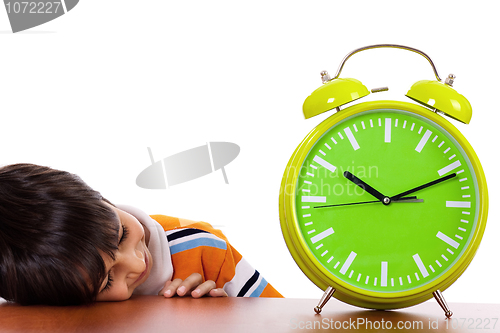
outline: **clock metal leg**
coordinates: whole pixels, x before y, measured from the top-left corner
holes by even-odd
[[[319,305],[315,307],[314,310],[316,313],[317,314],[321,313],[322,309],[332,296],[335,291],[335,290],[333,287],[329,286],[325,291],[325,292],[320,300],[318,304]]]
[[[447,318],[450,318],[453,314],[453,313],[449,308],[442,294],[439,290],[435,290],[437,291],[433,292],[433,295],[438,303],[444,311]]]

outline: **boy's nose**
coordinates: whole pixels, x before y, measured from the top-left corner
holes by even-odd
[[[128,272],[126,273],[129,275],[137,274],[141,274],[146,268],[145,256],[144,251],[138,248],[135,248],[120,254],[120,258],[117,258],[119,261]]]
[[[142,273],[146,267],[145,259],[144,255],[145,256],[144,252],[136,248],[133,252],[133,262],[131,262],[131,270],[135,273]]]

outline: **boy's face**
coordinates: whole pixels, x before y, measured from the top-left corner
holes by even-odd
[[[118,249],[115,253],[115,260],[106,255],[102,255],[106,268],[107,274],[99,290],[100,291],[96,299],[98,301],[121,301],[130,298],[134,290],[147,279],[150,273],[153,263],[152,257],[146,245],[146,238],[143,226],[140,223],[135,217],[115,207],[109,206],[114,210],[118,217],[119,224]]]

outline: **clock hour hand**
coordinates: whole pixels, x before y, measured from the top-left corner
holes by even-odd
[[[346,206],[364,204],[374,203],[378,203],[381,201],[367,201],[363,202],[347,203],[342,204],[338,204],[326,205],[312,207],[315,208],[322,208],[333,207]],[[390,201],[396,203],[400,202],[404,203],[417,202],[423,202],[423,199],[419,199],[418,200],[416,196],[413,196],[409,197],[404,197]]]
[[[386,205],[390,203],[390,199],[386,196],[372,187],[371,186],[348,171],[345,171],[343,175],[346,178],[373,196]]]
[[[391,197],[390,200],[397,200],[407,195],[421,190],[426,188],[440,183],[452,178],[456,177],[456,173],[453,173],[446,176],[437,179],[414,188]]]

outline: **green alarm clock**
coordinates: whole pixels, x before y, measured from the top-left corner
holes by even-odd
[[[467,140],[444,116],[450,117],[464,123],[469,123],[472,113],[470,102],[451,87],[456,76],[451,75],[442,83],[432,60],[423,52],[407,46],[383,44],[364,47],[351,52],[345,57],[333,79],[325,71],[321,73],[324,84],[306,99],[303,106],[304,116],[308,118],[332,109],[337,111],[311,131],[299,145],[290,159],[282,179],[279,202],[281,228],[288,248],[297,264],[310,280],[326,292],[315,309],[318,314],[331,296],[355,306],[376,309],[394,309],[419,304],[434,296],[449,318],[452,314],[441,293],[461,275],[473,258],[481,240],[486,224],[488,205],[487,185],[480,162]],[[338,77],[345,63],[354,54],[361,51],[381,47],[404,49],[418,53],[427,59],[433,68],[437,81],[426,80],[415,83],[405,96],[420,104],[387,100],[359,103],[340,110],[340,106],[368,95],[370,91],[358,80]],[[388,88],[380,88],[371,92],[384,91]]]

